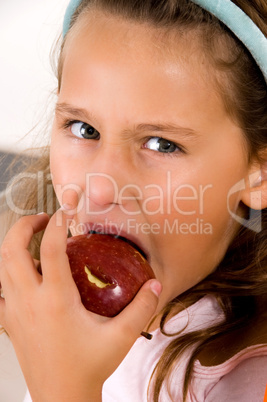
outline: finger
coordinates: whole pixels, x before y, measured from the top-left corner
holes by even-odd
[[[5,316],[5,301],[1,296],[0,301],[0,327],[1,325],[4,329],[6,327]],[[1,335],[1,327],[0,329],[0,337]]]
[[[25,216],[19,219],[12,227],[8,232],[2,244],[1,251],[2,256],[8,257],[12,254],[13,256],[14,248],[17,252],[17,248],[22,248],[24,249],[28,247],[33,234],[37,233],[45,228],[49,219],[47,214],[43,213],[42,214],[36,215]]]
[[[161,292],[162,288],[161,284],[156,280],[153,279],[145,283],[134,299],[115,319],[121,322],[117,322],[121,329],[120,332],[122,336],[122,341],[125,345],[126,348],[133,343],[143,330],[151,319],[155,313],[157,308],[159,296]]]
[[[17,281],[21,286],[34,277],[36,279],[37,274],[32,257],[27,249],[34,234],[44,229],[47,224],[49,217],[45,214],[40,215],[26,216],[18,220],[18,222],[10,229],[3,242],[1,249],[1,255],[3,264],[3,268],[1,270],[1,282],[4,288],[5,275],[8,275],[13,281]]]
[[[0,325],[3,326],[4,326],[4,312],[5,302],[3,289],[1,283],[0,284]],[[0,272],[1,274],[2,263],[1,261],[0,264]],[[1,335],[1,330],[0,333]],[[1,280],[1,276],[0,278]]]
[[[41,263],[41,267],[44,280],[52,281],[56,282],[64,280],[64,281],[71,277],[72,278],[69,266],[69,261],[66,253],[67,241],[68,228],[72,220],[73,215],[73,210],[69,212],[63,208],[60,208],[51,218],[48,224],[42,240],[40,251]]]

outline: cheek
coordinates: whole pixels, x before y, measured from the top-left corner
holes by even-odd
[[[187,171],[186,174],[176,175],[178,174],[172,171],[167,172],[162,172],[160,175],[161,181],[158,180],[159,176],[158,174],[154,179],[153,184],[145,186],[144,194],[143,209],[147,215],[159,214],[166,215],[175,215],[188,216],[203,214],[203,211],[206,194],[213,187],[209,184],[199,184],[206,181],[198,179],[199,180],[194,179],[194,175]]]
[[[234,194],[227,205],[229,190],[235,183],[235,178],[226,182],[217,174],[210,174],[197,180],[191,177],[190,185],[180,182],[176,182],[169,186],[164,184],[166,191],[161,193],[164,197],[159,209],[160,197],[156,200],[157,190],[153,189],[154,201],[151,193],[147,203],[154,212],[158,209],[158,213],[150,216],[150,222],[157,222],[159,230],[155,238],[155,247],[156,253],[159,263],[162,267],[166,266],[180,267],[177,271],[177,283],[183,283],[183,290],[194,284],[190,282],[193,271],[197,282],[213,270],[224,254],[238,225],[229,212],[229,208],[236,209],[239,202],[239,194]],[[196,267],[202,267],[198,273]]]
[[[161,221],[169,220],[171,222],[176,219],[179,219],[181,223],[185,222],[192,223],[197,219],[201,219],[214,222],[218,216],[224,218],[229,215],[227,212],[227,197],[230,185],[226,183],[222,184],[218,178],[216,183],[215,178],[210,175],[191,174],[187,172],[187,176],[183,173],[182,179],[173,172],[168,172],[161,182],[146,187],[144,193],[145,197],[142,203],[143,212],[149,217],[156,218]],[[236,197],[232,197],[231,203],[234,207],[237,204]]]

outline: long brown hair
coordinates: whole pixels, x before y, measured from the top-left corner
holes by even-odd
[[[188,0],[83,0],[73,16],[71,26],[74,26],[80,15],[90,7],[95,7],[108,13],[141,23],[145,22],[159,28],[197,31],[208,61],[214,68],[214,81],[223,100],[227,111],[243,130],[248,148],[248,161],[253,157],[262,160],[263,151],[267,149],[267,88],[262,74],[248,51],[225,26],[210,14]],[[194,363],[201,352],[240,328],[249,326],[261,312],[261,306],[266,305],[267,283],[267,210],[258,211],[246,211],[250,218],[249,225],[241,226],[223,259],[215,271],[201,282],[178,297],[166,306],[162,313],[160,329],[167,336],[171,336],[165,332],[164,325],[169,317],[181,309],[181,304],[188,306],[206,295],[214,295],[226,316],[224,321],[205,329],[173,337],[153,371],[153,388],[151,396],[154,402],[158,402],[163,382],[169,378],[174,364],[188,347],[195,346],[187,367],[184,379],[183,401],[186,398]],[[243,9],[260,28],[267,37],[267,6],[265,0],[234,0],[233,2]],[[58,66],[58,81],[60,87],[65,39],[62,43]],[[47,170],[48,158],[45,163]]]

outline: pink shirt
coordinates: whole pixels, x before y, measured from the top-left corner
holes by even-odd
[[[263,402],[265,388],[267,383],[267,345],[260,349],[256,347],[250,347],[237,354],[229,360],[220,365],[212,367],[204,367],[197,360],[194,367],[193,378],[189,389],[187,401],[192,402]],[[109,379],[105,382],[103,390],[103,402],[147,402],[147,389],[152,372],[159,358],[171,339],[161,334],[160,330],[155,330],[153,334],[153,339],[149,341],[142,337],[138,339],[122,363]],[[185,332],[202,328],[210,324],[215,323],[223,319],[223,314],[215,299],[210,297],[205,297],[171,319],[165,326],[167,332],[176,332],[186,327]],[[182,392],[184,371],[190,355],[190,349],[177,365],[172,375],[171,382],[171,400],[165,387],[160,398],[160,402],[178,402],[182,400]]]
[[[253,346],[243,350],[224,363],[213,367],[204,367],[197,360],[194,367],[193,378],[189,388],[187,402],[263,402],[265,388],[267,383],[267,346],[263,346],[260,350],[258,346]],[[130,351],[118,368],[106,381],[103,388],[102,398],[103,402],[147,402],[147,389],[152,372],[159,358],[171,339],[165,336],[158,329],[153,332],[153,340],[148,340],[143,337],[138,338]],[[223,319],[223,314],[215,299],[207,296],[174,317],[166,324],[165,329],[169,332],[176,332],[185,328],[185,332],[199,329]],[[159,402],[178,402],[182,400],[183,377],[185,368],[190,355],[190,349],[178,363],[172,375],[170,389],[173,398],[171,400],[165,387],[162,391]],[[23,402],[32,401],[28,393]]]

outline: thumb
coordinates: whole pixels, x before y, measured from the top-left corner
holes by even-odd
[[[121,334],[123,334],[124,341],[128,340],[129,344],[133,343],[144,329],[148,323],[155,313],[157,308],[159,296],[162,289],[162,285],[157,280],[153,279],[145,283],[139,291],[133,300],[115,319],[120,320]]]

